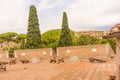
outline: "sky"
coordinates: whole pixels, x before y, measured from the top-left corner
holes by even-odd
[[[115,24],[120,23],[120,4],[119,6],[120,0],[0,0],[0,33],[9,32],[26,33],[27,31],[28,23],[29,9],[30,5],[35,5],[36,7],[39,20],[40,29],[41,33],[43,33],[47,31],[52,29],[56,29],[61,28],[62,22],[62,18],[63,12],[66,12],[67,14],[69,26],[69,28],[75,31],[88,30],[102,30],[106,31],[108,30],[115,25]]]

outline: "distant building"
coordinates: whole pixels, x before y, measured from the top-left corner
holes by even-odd
[[[120,23],[117,24],[111,28],[108,32],[109,33],[119,32],[120,30]]]
[[[101,37],[106,35],[106,32],[104,31],[78,31],[80,32],[75,32],[75,36],[78,37],[82,34],[93,36],[95,36],[101,38],[103,38]]]
[[[0,44],[0,49],[2,49],[7,46],[14,45],[20,45],[20,43],[18,43],[11,41],[7,42],[9,41],[5,41],[1,43]]]

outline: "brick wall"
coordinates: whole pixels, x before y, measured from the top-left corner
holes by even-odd
[[[7,51],[0,50],[0,60],[4,60],[9,58],[8,53]]]
[[[86,58],[95,57],[104,59],[108,59],[110,56],[114,55],[114,53],[112,49],[109,44],[98,44],[96,45],[92,45],[78,46],[64,47],[58,47],[57,50],[57,56],[61,56],[65,58],[65,59],[69,59],[73,56],[78,56],[80,58]]]
[[[95,57],[100,58],[107,59],[111,56],[114,56],[114,53],[112,49],[109,44],[96,44],[98,45],[93,45],[77,46],[62,47],[58,47],[57,50],[57,56],[62,57],[66,58],[64,59],[69,59],[74,56],[78,56],[80,58],[86,58]],[[41,60],[45,60],[50,59],[53,53],[53,52],[52,48],[43,48],[39,49],[31,49],[19,50],[15,50],[15,55],[16,59],[21,60],[19,59],[24,59],[31,60],[33,58],[39,58]],[[2,55],[2,57],[7,58],[8,56],[7,57],[7,52],[5,51],[0,50],[0,55]]]
[[[20,50],[16,50],[15,53],[15,57],[19,60],[24,59],[31,60],[33,58],[39,58],[41,60],[46,60],[50,58],[51,55],[52,57],[52,51],[53,53],[52,48],[43,48],[41,49],[30,49]]]

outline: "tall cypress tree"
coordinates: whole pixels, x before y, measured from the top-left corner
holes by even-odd
[[[34,5],[31,5],[30,8],[29,14],[28,25],[27,36],[25,48],[33,49],[36,48],[40,48],[41,46],[41,36],[39,28],[39,22],[37,14],[37,11]]]
[[[68,20],[66,12],[63,12],[62,28],[61,33],[61,34],[59,42],[59,46],[63,47],[66,46],[71,46],[72,44],[72,38],[70,32],[69,25],[68,24]]]

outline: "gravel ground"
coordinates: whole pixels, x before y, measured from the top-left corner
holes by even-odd
[[[0,72],[0,80],[109,80],[109,76],[111,75],[115,75],[116,67],[115,63],[94,63],[84,62],[80,61],[82,62],[68,62],[57,64],[52,64],[47,62],[37,63],[30,63],[26,64],[18,63],[14,65],[7,65],[7,71]]]

